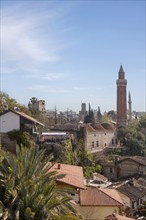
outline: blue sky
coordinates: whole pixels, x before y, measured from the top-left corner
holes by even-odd
[[[35,96],[38,100],[42,99],[46,100],[46,109],[54,109],[55,104],[59,112],[70,108],[78,112],[81,107],[81,102],[90,103],[92,108],[97,109],[99,105],[102,112],[112,110],[116,110],[116,82],[120,66],[122,63],[128,83],[127,86],[127,96],[130,89],[132,101],[132,109],[138,111],[145,111],[145,88],[146,84],[145,75],[145,42],[146,38],[145,33],[145,1],[60,1],[9,1],[3,0],[1,3],[1,91],[8,93],[11,97],[16,99],[19,103],[27,105],[31,97]]]

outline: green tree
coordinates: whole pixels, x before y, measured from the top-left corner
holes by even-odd
[[[105,113],[103,114],[101,119],[101,123],[106,123],[111,121],[111,117],[109,116],[107,112],[103,112]]]
[[[72,150],[72,144],[71,139],[67,139],[65,142],[65,158],[63,162],[67,164],[71,164],[74,165],[75,163],[75,159],[74,152]]]
[[[93,123],[94,121],[94,114],[92,109],[91,108],[90,103],[89,106],[89,110],[87,115],[84,119],[84,123]]]
[[[84,123],[86,123],[87,124],[92,122],[91,118],[88,114],[84,119]]]
[[[32,97],[30,100],[29,104],[28,102],[28,107],[31,112],[32,115],[35,116],[39,113],[38,112],[36,108],[37,101],[38,101],[36,97]]]
[[[107,116],[111,118],[112,120],[116,120],[116,114],[114,110],[110,110],[107,114]]]
[[[122,126],[120,126],[119,128],[118,126],[117,133],[117,137],[120,142],[120,145],[125,146],[126,144],[126,127]]]
[[[138,123],[138,126],[140,129],[145,128],[146,130],[146,114],[144,114],[144,115],[140,117],[140,119]]]
[[[84,144],[84,140],[81,138],[80,138],[77,143],[76,152],[76,163],[77,165],[84,166],[91,165],[92,158],[92,154],[86,150]]]
[[[3,155],[5,162],[1,163],[0,170],[1,170],[0,175],[0,218],[4,220],[37,220],[78,219],[76,216],[75,211],[71,205],[70,200],[71,199],[68,193],[72,193],[71,189],[63,188],[57,186],[55,180],[62,177],[57,175],[56,172],[49,172],[51,165],[48,161],[48,159],[44,159],[44,151],[40,150],[36,147],[29,148],[23,147],[17,147],[16,155],[11,153],[5,152],[1,150],[0,155]]]
[[[124,154],[131,156],[138,155],[140,156],[144,156],[144,152],[146,149],[146,147],[145,143],[146,143],[145,139],[145,135],[143,131],[144,122],[143,120],[138,122],[136,121],[130,122],[128,126],[122,126],[118,127],[117,132],[117,136],[119,141],[120,139],[120,145],[124,146],[125,148]]]
[[[140,216],[138,217],[144,216],[146,220],[146,201],[144,202],[143,203],[143,204],[139,206],[138,207],[136,211],[134,212],[134,216]]]
[[[138,139],[130,138],[132,139],[128,139],[126,143],[125,154],[131,156],[136,156],[134,155],[140,156],[144,156],[144,153],[143,146],[140,141],[136,140]]]
[[[15,140],[19,146],[23,145],[29,147],[35,146],[36,145],[32,136],[27,132],[20,131],[14,130],[12,131],[11,131],[7,133],[9,138],[12,140]]]
[[[90,178],[92,177],[93,173],[97,172],[101,172],[102,168],[102,166],[98,164],[90,166],[88,166],[84,167],[83,169],[85,177]]]
[[[45,143],[41,146],[40,147],[41,149],[45,149],[45,155],[47,156],[51,154],[52,156],[53,154],[53,160],[58,162],[61,163],[65,161],[65,144],[61,143],[47,143],[49,142]]]
[[[8,96],[10,95],[6,94],[8,93],[0,92],[0,113],[4,111],[4,106],[7,106],[9,110],[10,109],[13,109],[14,111],[14,107],[18,107],[18,108],[26,113],[30,114],[30,113],[27,108],[23,105],[19,104],[16,100]]]

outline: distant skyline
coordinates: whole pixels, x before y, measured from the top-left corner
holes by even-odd
[[[98,1],[29,1],[8,1],[1,0],[1,53],[0,90],[7,93],[11,97],[21,104],[27,105],[31,97],[35,97],[39,100],[45,100],[46,104],[46,109],[54,109],[56,105],[57,111],[64,111],[68,109],[78,112],[81,108],[81,103],[89,103],[93,109],[97,109],[99,105],[102,112],[112,110],[116,110],[116,96],[117,90],[116,81],[118,78],[118,73],[121,63],[125,72],[125,77],[127,80],[127,103],[128,101],[128,93],[131,92],[132,106],[132,110],[141,111],[146,111],[146,55],[145,46],[146,36],[146,17],[145,13],[146,9],[146,5],[145,1]]]

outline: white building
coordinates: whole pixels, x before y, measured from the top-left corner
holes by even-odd
[[[32,132],[35,130],[33,129],[37,130],[37,126],[45,127],[44,126],[43,124],[39,122],[35,119],[28,115],[22,112],[13,110],[8,110],[0,114],[0,133],[6,133],[13,130],[28,130]]]

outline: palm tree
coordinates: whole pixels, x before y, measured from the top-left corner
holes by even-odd
[[[67,188],[63,188],[56,185],[55,179],[63,177],[57,175],[56,172],[50,172],[51,163],[48,163],[48,159],[44,158],[44,151],[37,148],[39,147],[28,148],[20,146],[22,147],[17,147],[16,155],[9,152],[3,152],[1,149],[0,155],[3,155],[4,159],[0,166],[0,219],[7,220],[48,220],[78,219],[75,211],[71,205],[70,201],[71,199],[68,193],[72,193],[72,190]],[[50,156],[49,160],[52,158]]]

